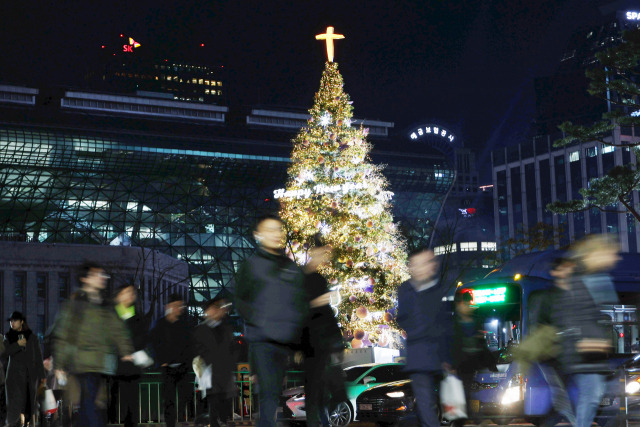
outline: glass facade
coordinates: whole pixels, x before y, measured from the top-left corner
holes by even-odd
[[[276,151],[279,155],[253,155],[270,151],[255,142],[237,139],[234,147],[231,142],[142,133],[107,130],[78,131],[64,128],[5,125],[0,130],[0,238],[21,241],[79,243],[101,245],[129,245],[154,249],[189,263],[192,301],[208,299],[230,284],[239,263],[253,253],[255,247],[251,231],[256,216],[278,210],[272,191],[284,186],[287,179],[288,154],[283,150]],[[416,164],[393,164],[393,159],[386,158],[389,165],[384,172],[395,195],[393,201],[395,219],[409,230],[410,246],[427,245],[443,198],[451,184],[454,174],[440,158],[427,162],[420,158],[411,159]],[[15,307],[22,307],[24,276],[15,275]],[[69,281],[67,276],[60,283],[60,300],[69,294]]]

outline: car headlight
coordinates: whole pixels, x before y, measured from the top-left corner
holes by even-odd
[[[521,400],[520,386],[515,386],[517,387],[508,387],[503,395],[501,403],[504,405],[514,403]]]
[[[640,391],[640,384],[638,381],[640,377],[638,377],[626,385],[625,390],[627,394],[634,394]]]
[[[387,396],[391,398],[401,398],[405,396],[405,393],[401,391],[395,391],[397,392],[392,392],[386,393]]]

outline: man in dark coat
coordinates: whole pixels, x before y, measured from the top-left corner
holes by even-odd
[[[246,334],[250,347],[252,369],[257,375],[259,391],[260,411],[259,427],[275,427],[275,418],[283,383],[287,362],[291,354],[292,346],[300,344],[301,331],[307,314],[306,294],[303,287],[304,275],[300,268],[283,253],[285,237],[281,220],[275,216],[264,216],[257,221],[254,236],[259,245],[257,252],[240,266],[235,281],[235,303],[237,311],[246,323]]]
[[[119,392],[119,409],[120,417],[125,427],[135,427],[139,421],[139,381],[142,374],[142,368],[138,367],[131,361],[119,361],[112,389],[110,409],[115,413],[118,408],[117,394]],[[146,349],[150,320],[150,316],[138,311],[135,304],[137,299],[136,290],[132,282],[119,287],[116,292],[115,299],[115,310],[119,318],[123,321],[131,339],[135,352]]]
[[[184,409],[193,395],[193,386],[190,382],[188,375],[192,368],[193,350],[192,332],[190,327],[182,316],[185,304],[180,294],[171,294],[165,308],[165,316],[157,321],[155,328],[151,331],[150,341],[155,352],[156,363],[160,366],[162,374],[165,423],[169,427],[175,427],[178,414],[184,414]],[[176,391],[178,396],[176,406]]]
[[[235,391],[235,382],[233,374],[236,367],[237,357],[236,350],[233,344],[233,330],[227,319],[229,303],[224,297],[210,300],[204,307],[205,321],[196,327],[194,335],[196,352],[204,361],[205,365],[211,365],[211,387],[206,391],[209,410],[209,423],[211,427],[220,427],[220,423],[225,424],[231,416],[231,399]]]
[[[409,254],[409,270],[411,277],[398,288],[398,314],[397,321],[407,334],[407,369],[410,373],[413,391],[415,396],[418,416],[423,427],[435,427],[440,425],[437,414],[437,406],[436,389],[442,375],[443,368],[449,368],[448,350],[443,331],[447,330],[451,320],[446,315],[442,299],[447,294],[447,288],[437,281],[438,264],[432,250],[420,249]]]
[[[306,423],[308,427],[313,427],[328,423],[324,409],[328,403],[328,393],[333,393],[332,397],[338,401],[348,399],[344,390],[344,379],[340,376],[336,378],[334,371],[330,369],[331,358],[332,354],[344,351],[342,336],[332,309],[330,305],[330,294],[327,281],[317,270],[322,265],[329,261],[333,249],[329,246],[322,246],[318,245],[309,251],[309,260],[305,267],[305,280],[304,284],[307,295],[310,312],[303,333],[302,346],[304,354],[305,388],[305,401]]]
[[[5,354],[10,358],[7,368],[6,383],[7,425],[11,427],[21,424],[21,414],[24,414],[26,421],[35,420],[36,408],[36,393],[39,385],[45,377],[43,361],[37,336],[28,328],[24,315],[16,311],[10,316],[11,329],[4,337]]]

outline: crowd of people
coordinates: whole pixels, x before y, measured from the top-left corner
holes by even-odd
[[[56,398],[65,403],[57,415],[59,425],[105,426],[105,409],[119,397],[120,418],[126,427],[139,423],[138,384],[151,355],[157,369],[161,372],[164,421],[168,427],[185,420],[185,410],[195,391],[191,378],[195,358],[209,370],[196,369],[198,376],[206,376],[209,426],[222,427],[233,417],[231,400],[237,393],[234,376],[239,355],[228,315],[232,300],[245,325],[245,336],[250,345],[249,360],[259,396],[259,427],[274,427],[288,363],[301,354],[305,380],[307,424],[313,426],[328,425],[327,414],[328,399],[346,400],[342,372],[330,362],[344,352],[343,338],[331,308],[328,282],[317,270],[331,259],[332,249],[318,238],[303,268],[284,254],[285,231],[278,216],[262,216],[257,222],[253,234],[258,246],[256,253],[239,265],[232,297],[219,296],[203,304],[203,321],[195,328],[186,320],[184,299],[176,293],[168,296],[163,317],[151,325],[151,313],[144,313],[137,304],[134,284],[121,285],[109,299],[104,296],[109,277],[101,265],[85,262],[79,275],[80,287],[62,307],[46,341],[43,355],[37,336],[30,329],[23,314],[15,311],[9,318],[11,328],[0,345],[0,352],[8,361],[5,378],[7,427],[35,425],[38,396],[45,386],[56,391]],[[604,360],[612,345],[602,321],[599,304],[616,304],[617,296],[607,272],[616,264],[618,251],[616,243],[600,236],[578,242],[551,267],[556,286],[543,297],[531,332],[514,355],[524,368],[535,362],[544,362],[541,369],[551,389],[554,412],[546,418],[551,426],[561,417],[577,427],[590,427],[604,391],[606,367]],[[444,302],[451,289],[439,280],[439,260],[429,248],[412,252],[408,258],[410,278],[398,288],[398,323],[406,332],[406,370],[410,373],[419,423],[430,427],[439,425],[437,388],[444,375],[457,375],[465,385],[467,396],[477,370],[497,371],[496,363],[487,346],[482,323],[474,312],[471,293],[455,293],[453,317]],[[574,405],[567,393],[568,383],[576,384],[578,395]],[[463,425],[466,420],[455,420],[455,425]]]

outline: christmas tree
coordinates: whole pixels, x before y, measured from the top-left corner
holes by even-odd
[[[288,170],[289,179],[286,188],[275,192],[281,203],[280,214],[287,228],[288,238],[287,249],[301,265],[307,261],[307,252],[315,243],[319,234],[324,242],[335,248],[330,265],[322,266],[320,272],[340,295],[333,304],[345,337],[355,347],[373,346],[396,347],[400,331],[395,320],[395,292],[398,285],[407,278],[405,245],[393,221],[391,210],[392,193],[387,190],[388,182],[381,172],[382,167],[371,163],[369,155],[372,147],[366,140],[368,129],[352,125],[352,103],[343,89],[343,80],[336,63],[329,61],[326,65],[308,124],[300,130],[293,142],[292,163]]]

